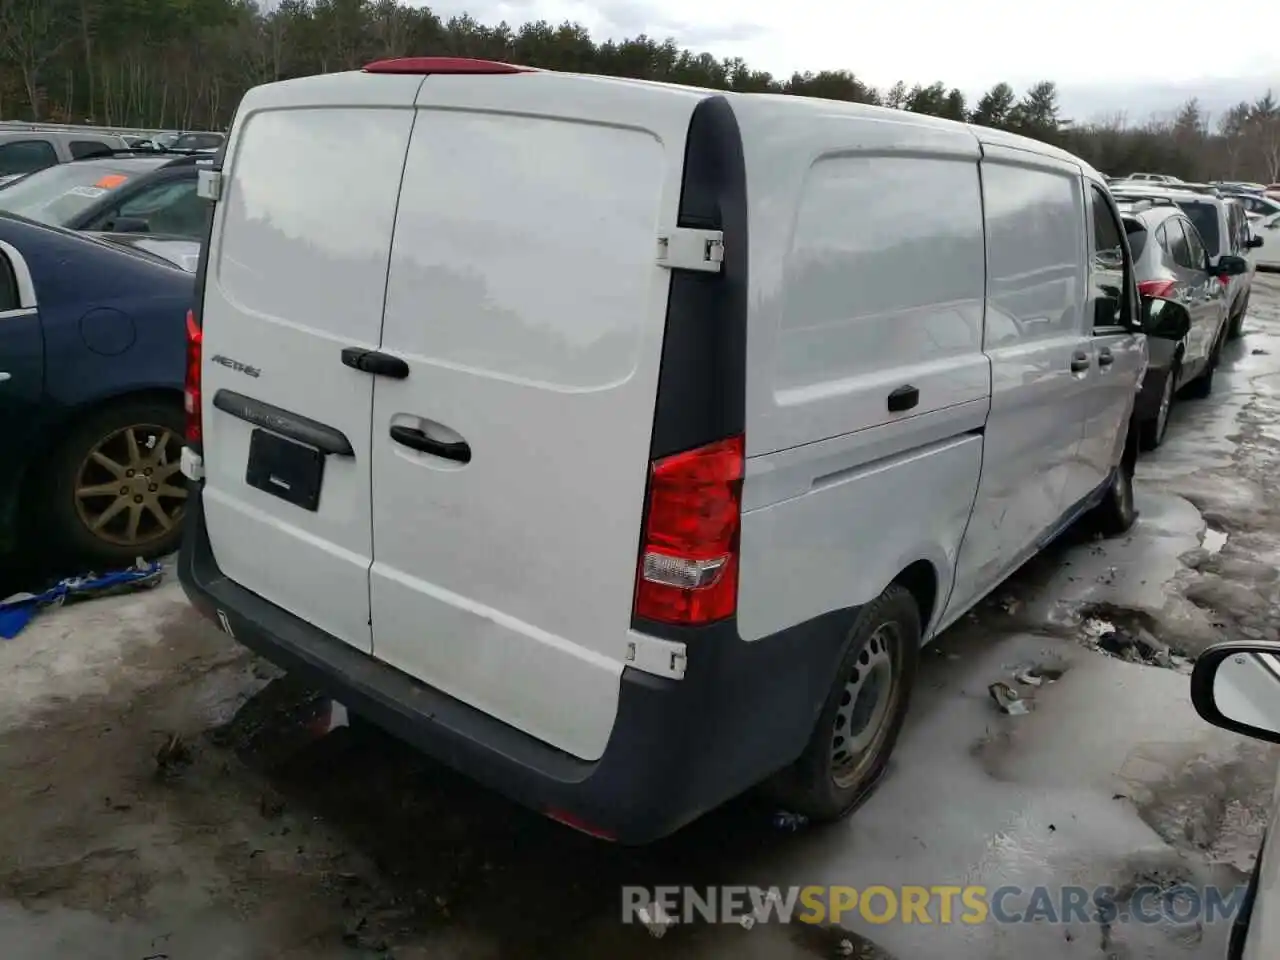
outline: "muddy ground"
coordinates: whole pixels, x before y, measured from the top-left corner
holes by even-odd
[[[1280,278],[1259,276],[1245,338],[1230,347],[1212,399],[1179,404],[1165,447],[1141,461],[1138,527],[1117,542],[1074,537],[1038,559],[925,653],[911,717],[883,787],[853,819],[824,829],[778,830],[767,807],[751,797],[732,803],[665,842],[640,850],[607,846],[532,815],[452,774],[293,685],[192,615],[174,582],[142,596],[106,599],[50,613],[0,650],[0,937],[6,959],[227,960],[310,958],[738,957],[991,958],[1221,958],[1226,925],[851,925],[850,931],[774,926],[674,927],[661,938],[619,922],[621,884],[1031,884],[1240,883],[1251,868],[1275,781],[1276,756],[1267,749],[1205,726],[1187,703],[1187,659],[1220,638],[1277,638],[1280,595],[1276,467],[1280,454]],[[1032,709],[1020,717],[1000,714],[986,690],[997,679],[1018,688]],[[1054,679],[1037,687],[1017,682],[1029,666]]]

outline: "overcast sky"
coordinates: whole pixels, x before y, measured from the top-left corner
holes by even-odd
[[[1164,20],[1183,36],[1197,22],[1203,25],[1202,41],[1218,34],[1204,0],[1170,0],[1121,3],[1085,0],[1068,4],[1013,0],[850,2],[839,0],[435,0],[429,4],[442,17],[466,11],[482,23],[573,20],[589,28],[595,40],[620,39],[643,33],[660,38],[671,36],[686,47],[723,56],[741,56],[753,66],[785,77],[797,70],[846,69],[881,88],[901,79],[909,84],[942,81],[974,95],[1004,79],[1019,88],[1040,79],[1054,79],[1062,89],[1066,114],[1083,120],[1096,113],[1129,110],[1132,119],[1145,120],[1153,110],[1174,109],[1186,96],[1202,93],[1215,111],[1242,97],[1260,95],[1271,83],[1280,95],[1280,68],[1271,41],[1254,46],[1245,40],[1207,55],[1199,48],[1180,58],[1172,47],[1166,57],[1149,41]],[[1187,71],[1181,78],[1171,73],[1181,67]]]

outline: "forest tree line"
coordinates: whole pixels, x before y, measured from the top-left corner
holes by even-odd
[[[462,56],[520,63],[545,68],[665,81],[746,92],[768,92],[870,103],[993,126],[1064,146],[1111,175],[1140,170],[1175,174],[1189,180],[1234,179],[1280,182],[1280,105],[1270,91],[1212,118],[1192,99],[1174,114],[1135,123],[1121,112],[1106,122],[1075,123],[1062,115],[1055,83],[1045,80],[1020,93],[999,83],[975,102],[944,82],[878,89],[847,71],[804,72],[785,78],[755,69],[740,59],[720,59],[646,36],[598,43],[577,23],[484,26],[466,15],[443,20],[426,7],[412,7],[395,0],[284,0],[267,10],[248,0],[0,0],[0,118],[175,129],[225,129],[246,89],[267,81],[356,68],[374,59],[410,55]]]

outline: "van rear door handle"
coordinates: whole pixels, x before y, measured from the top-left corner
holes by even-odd
[[[1073,354],[1070,366],[1071,372],[1078,373],[1087,371],[1090,365],[1090,360],[1088,354],[1082,351],[1078,351]]]
[[[907,384],[897,388],[888,394],[887,401],[888,412],[900,412],[912,409],[919,404],[919,389],[912,385]]]
[[[1100,367],[1110,367],[1114,361],[1114,356],[1109,348],[1104,348],[1099,351],[1098,358],[1098,363]]]
[[[391,354],[354,347],[342,348],[341,356],[343,364],[359,371],[395,379],[406,379],[409,375],[409,365],[402,359]]]
[[[420,429],[399,425],[391,425],[390,436],[396,442],[416,450],[461,463],[469,463],[471,455],[469,444],[464,441],[447,442],[434,439]]]
[[[0,372],[0,383],[6,382],[11,379],[11,374],[4,372]]]

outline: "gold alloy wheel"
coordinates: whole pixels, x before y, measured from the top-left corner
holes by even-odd
[[[143,547],[172,533],[180,524],[187,496],[186,484],[179,473],[182,439],[173,430],[153,424],[136,424],[113,432],[97,443],[82,462],[76,474],[74,494],[77,515],[90,533],[103,541],[120,546]]]

